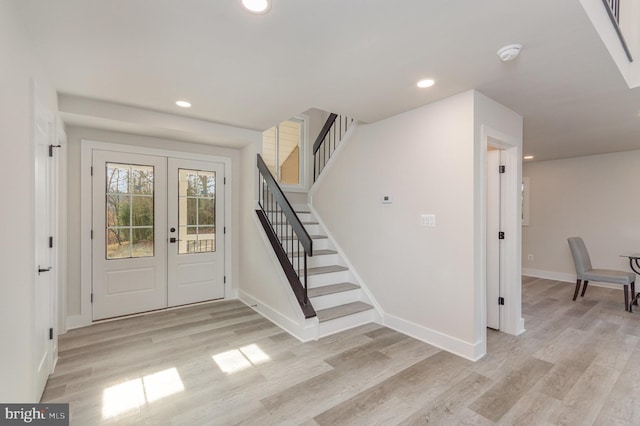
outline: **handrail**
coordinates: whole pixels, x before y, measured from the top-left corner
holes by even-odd
[[[331,113],[322,128],[313,146],[314,168],[314,183],[322,171],[335,151],[338,145],[346,133],[354,119],[346,116]]]
[[[308,298],[308,277],[307,258],[313,254],[313,242],[306,230],[259,153],[257,159],[259,195],[258,203],[260,208],[256,212],[291,287],[306,318],[317,316]]]
[[[334,123],[337,117],[337,114],[331,113],[328,118],[315,141],[313,147],[313,154],[315,155],[318,150],[322,144],[330,129]]]
[[[622,33],[619,24],[619,0],[602,0],[608,15],[622,45],[624,51],[629,61],[629,62],[633,62],[633,58]]]
[[[289,221],[300,242],[309,256],[313,256],[312,240],[286,197],[265,163],[260,154],[257,154],[257,165],[258,169],[265,180],[268,188],[273,195],[276,201]]]

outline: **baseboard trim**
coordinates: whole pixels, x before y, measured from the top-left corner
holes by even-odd
[[[282,329],[294,337],[302,342],[307,342],[313,340],[317,340],[318,336],[318,325],[316,317],[309,319],[303,319],[301,324],[283,315],[279,312],[256,298],[239,289],[239,300]]]
[[[74,329],[85,327],[91,325],[91,321],[87,321],[84,315],[78,314],[80,315],[71,315],[66,317],[66,328],[65,332]]]
[[[486,349],[480,341],[473,344],[425,327],[395,316],[384,313],[383,324],[387,327],[429,344],[474,362],[482,358],[486,353]]]
[[[576,274],[570,274],[557,272],[540,270],[527,268],[522,268],[522,275],[530,277],[546,279],[557,281],[565,282],[575,284],[576,282]],[[589,285],[611,289],[622,290],[622,286],[613,284],[590,281]]]

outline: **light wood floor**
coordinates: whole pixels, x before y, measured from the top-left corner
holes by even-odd
[[[300,343],[237,301],[226,301],[111,322],[71,331],[60,338],[60,361],[46,388],[43,402],[70,402],[72,425],[165,425],[298,424],[313,425],[434,424],[583,425],[640,424],[640,309],[632,314],[624,312],[621,291],[591,287],[584,298],[572,303],[573,284],[523,277],[523,313],[528,331],[519,338],[490,330],[488,337],[488,355],[475,364],[374,323],[310,343]]]

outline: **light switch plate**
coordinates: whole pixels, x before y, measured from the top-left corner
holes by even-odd
[[[382,195],[381,199],[381,203],[384,204],[391,204],[393,201],[391,196],[389,195]]]
[[[435,215],[433,214],[421,214],[420,219],[421,226],[426,227],[434,227],[436,226],[435,221]]]

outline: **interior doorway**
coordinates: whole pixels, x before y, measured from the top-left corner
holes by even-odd
[[[502,204],[501,191],[501,177],[506,170],[501,162],[501,150],[492,146],[487,147],[487,190],[486,243],[486,297],[487,327],[500,331],[501,301],[501,264],[502,260],[501,249],[501,244],[503,233],[501,225],[501,208]]]

